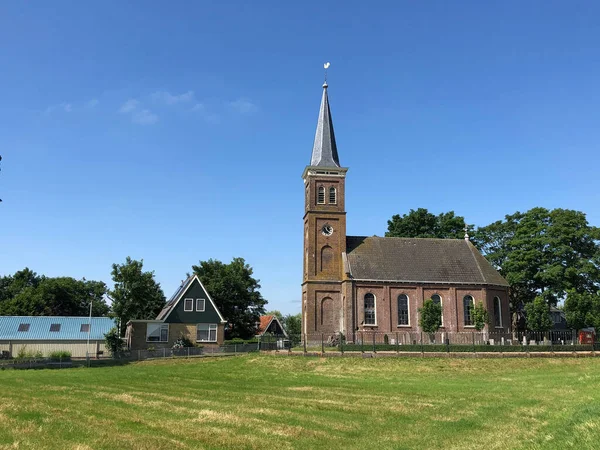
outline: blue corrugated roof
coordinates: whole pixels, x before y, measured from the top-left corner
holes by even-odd
[[[0,316],[0,340],[88,340],[88,335],[87,329],[82,332],[82,324],[86,325],[90,323],[90,317],[59,317],[37,316]],[[92,317],[91,322],[91,329],[89,335],[90,340],[103,340],[106,333],[116,326],[115,319],[104,317]],[[59,331],[50,331],[52,325],[56,324],[61,326],[54,326],[53,329],[60,328]],[[19,331],[20,326],[22,330],[28,328],[29,331]],[[24,324],[30,324],[28,327]]]

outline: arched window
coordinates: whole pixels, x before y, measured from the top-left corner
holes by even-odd
[[[468,295],[466,295],[463,299],[464,321],[464,325],[468,326],[473,325],[472,310],[473,312],[474,304],[474,300],[472,296]]]
[[[501,303],[500,298],[496,296],[493,300],[494,314],[494,321],[495,327],[502,327],[502,322]]]
[[[432,301],[436,304],[440,305],[440,307],[442,308],[441,317],[441,322],[443,327],[443,308],[442,299],[440,295],[438,294],[433,294],[431,297]]]
[[[319,186],[318,189],[317,203],[320,204],[324,204],[325,202],[325,189],[323,186]]]
[[[337,202],[336,188],[332,187],[330,187],[329,192],[329,203],[332,204],[336,204]]]
[[[376,316],[375,301],[375,297],[372,293],[367,293],[364,297],[364,325],[376,325]]]
[[[398,325],[409,325],[409,318],[408,299],[407,295],[401,293],[398,297]]]

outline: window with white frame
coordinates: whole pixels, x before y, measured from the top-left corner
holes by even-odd
[[[375,300],[375,296],[371,293],[367,293],[364,297],[364,325],[376,325],[376,317]]]
[[[468,295],[466,295],[463,299],[464,324],[466,326],[472,326],[473,324],[473,319],[472,314],[474,306],[474,300],[472,296]]]
[[[322,186],[318,187],[317,203],[320,204],[324,204],[325,202],[325,188]]]
[[[167,342],[168,340],[169,328],[169,324],[157,323],[147,323],[147,335],[146,342]]]
[[[201,298],[200,299],[196,299],[196,311],[200,312],[204,312],[205,310],[205,299]]]
[[[184,311],[193,311],[193,307],[194,299],[192,298],[185,298],[184,301]]]
[[[441,311],[441,323],[443,327],[443,305],[441,296],[438,294],[433,294],[431,297],[433,303],[440,305]]]
[[[330,187],[329,192],[329,203],[332,204],[336,204],[337,202],[336,188],[334,187]]]
[[[494,312],[494,321],[495,327],[502,327],[501,305],[500,298],[496,296],[493,300]]]
[[[400,294],[398,297],[398,325],[409,325],[409,317],[408,296],[405,294]]]
[[[197,324],[197,342],[217,342],[217,324]]]

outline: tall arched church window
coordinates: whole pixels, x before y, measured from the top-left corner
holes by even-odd
[[[325,188],[322,186],[318,187],[317,203],[320,204],[324,204],[325,202]]]
[[[432,301],[436,304],[440,305],[441,309],[442,307],[441,318],[441,322],[443,326],[443,308],[442,299],[440,295],[439,294],[435,294],[431,296]]]
[[[474,300],[472,296],[468,295],[466,295],[463,299],[464,322],[465,323],[463,324],[468,326],[473,325],[473,319],[472,314],[474,306]]]
[[[398,295],[398,325],[409,325],[409,317],[408,300],[408,296],[404,294]]]
[[[372,293],[367,293],[364,297],[364,325],[376,325],[376,320],[375,297]]]
[[[496,296],[493,300],[494,314],[494,321],[495,327],[502,327],[502,326],[501,303],[500,298]]]
[[[337,202],[336,188],[334,187],[330,187],[329,190],[329,203],[332,204],[336,204]]]

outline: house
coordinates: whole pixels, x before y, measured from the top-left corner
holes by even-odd
[[[8,356],[15,357],[21,352],[33,353],[41,353],[44,357],[55,351],[69,351],[72,357],[79,358],[86,357],[87,351],[92,356],[107,355],[107,351],[105,347],[105,336],[116,324],[114,319],[106,317],[92,317],[90,322],[90,317],[63,317],[41,316],[0,316],[0,352],[8,352]]]
[[[260,321],[257,325],[257,331],[256,336],[261,337],[267,334],[277,336],[282,336],[286,338],[288,337],[286,332],[278,319],[275,315],[266,315],[260,317]]]
[[[126,336],[127,345],[130,350],[144,350],[150,348],[171,348],[177,340],[183,337],[195,344],[206,346],[218,346],[223,343],[225,320],[200,280],[195,274],[185,280],[169,300],[163,309],[154,320],[131,320],[127,323]]]
[[[480,253],[465,233],[465,239],[443,239],[346,236],[345,185],[348,168],[341,167],[333,126],[328,95],[328,84],[324,83],[318,121],[310,163],[303,172],[305,201],[303,235],[302,325],[304,336],[320,339],[321,334],[343,333],[350,342],[365,331],[378,333],[419,332],[418,310],[428,298],[442,306],[442,332],[475,332],[472,313],[476,304],[482,303],[489,313],[490,323],[485,330],[500,333],[508,333],[511,325],[509,309],[508,283]],[[360,174],[359,181],[373,195],[386,195],[377,191],[377,178],[385,175],[381,172]],[[403,171],[415,169],[407,166],[387,169],[388,176],[401,177]],[[362,157],[372,159],[377,157],[377,148],[364,150]],[[386,161],[379,161],[379,167],[389,168]]]
[[[567,325],[566,317],[564,311],[555,307],[550,307],[550,314],[553,324],[553,331],[571,330]]]

